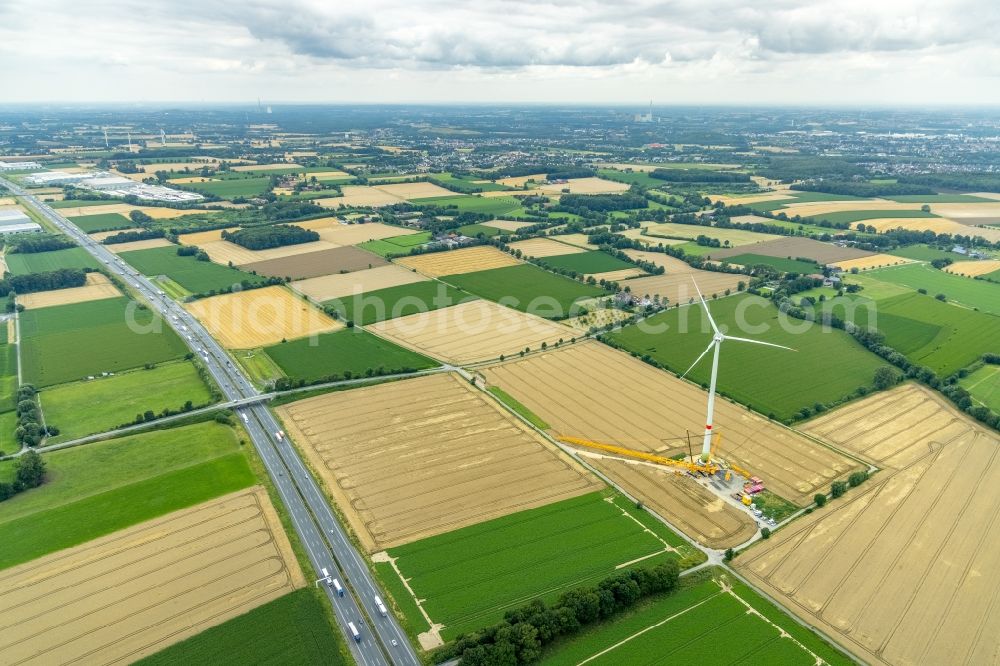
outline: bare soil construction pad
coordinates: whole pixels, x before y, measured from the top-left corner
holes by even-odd
[[[289,286],[298,293],[304,294],[317,301],[324,301],[339,297],[349,296],[376,290],[428,280],[424,276],[399,266],[391,264],[365,270],[359,270],[352,273],[328,275],[293,282]]]
[[[1000,436],[974,423],[929,389],[910,384],[850,405],[809,423],[808,431],[875,461],[883,470],[842,498],[792,524],[735,560],[738,569],[771,596],[869,662],[891,664],[995,664],[1000,650],[1000,613],[995,612],[1000,582],[1000,521],[995,507],[1000,503]]]
[[[58,552],[0,573],[0,642],[4,664],[98,664],[129,663],[153,653],[303,586],[305,582],[275,511],[262,488],[245,490],[149,521],[80,546]]]
[[[379,256],[356,247],[347,246],[326,249],[240,265],[241,269],[266,276],[289,277],[295,280],[311,278],[331,274],[356,271],[387,265],[388,261]]]
[[[561,339],[568,340],[576,335],[574,329],[484,300],[475,300],[448,307],[382,321],[367,327],[372,331],[400,345],[453,364],[466,364],[498,359],[501,355],[510,356],[528,348],[536,350],[544,343],[553,345]]]
[[[421,273],[430,277],[436,277],[481,271],[515,265],[521,263],[510,255],[495,248],[487,246],[478,246],[456,250],[410,256],[396,260],[397,264],[414,269]]]
[[[273,286],[201,299],[184,305],[225,347],[239,349],[249,349],[278,343],[283,339],[289,340],[341,329],[343,326],[281,286]]]
[[[650,464],[628,462],[612,457],[586,455],[587,461],[634,497],[641,498],[644,504],[690,537],[710,548],[723,549],[743,543],[756,534],[756,524],[748,514],[729,504],[688,475],[675,473]]]
[[[493,401],[455,374],[441,374],[341,392],[331,393],[282,406],[277,410],[293,440],[302,448],[369,551],[395,546],[599,489],[603,484]]]
[[[540,258],[580,253],[587,251],[583,248],[552,239],[544,238],[533,238],[528,240],[518,241],[510,244],[509,247],[519,250],[526,256],[536,258]]]
[[[32,309],[90,301],[117,297],[121,295],[118,289],[101,273],[92,272],[87,274],[85,286],[19,295],[16,301],[26,309]]]
[[[685,432],[702,433],[707,394],[698,387],[597,342],[587,341],[480,369],[488,382],[502,388],[550,424],[553,432],[636,449],[664,453],[686,452]],[[716,426],[723,439],[717,454],[761,477],[773,492],[801,506],[809,502],[817,490],[861,467],[858,463],[724,399],[716,403]]]

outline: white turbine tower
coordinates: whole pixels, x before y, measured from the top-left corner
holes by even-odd
[[[699,299],[713,331],[713,336],[711,342],[682,376],[682,379],[695,367],[710,350],[714,350],[707,408],[707,414],[701,458],[706,461],[710,455],[713,430],[714,407],[721,345],[726,340],[750,343],[794,351],[792,348],[757,340],[726,335],[721,332],[714,321],[705,300],[695,282],[695,287],[698,293]]]

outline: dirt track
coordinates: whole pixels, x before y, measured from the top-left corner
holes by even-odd
[[[273,286],[207,298],[184,305],[188,310],[201,321],[226,348],[249,349],[279,343],[283,339],[289,340],[341,329],[343,326],[281,286]]]
[[[512,256],[495,248],[487,246],[476,246],[462,249],[411,256],[397,259],[396,263],[405,267],[410,268],[430,277],[435,277],[481,271],[520,264],[520,262]]]
[[[441,374],[342,392],[330,393],[283,406],[277,410],[290,436],[305,452],[369,551],[387,548],[601,488],[600,482],[490,399],[455,375]]]
[[[527,348],[538,350],[543,342],[552,346],[561,339],[567,341],[578,334],[574,329],[484,300],[474,300],[428,312],[422,312],[376,323],[369,327],[373,332],[396,343],[450,363],[463,364],[499,359],[500,355],[512,356]]]
[[[97,540],[0,572],[0,650],[5,664],[109,664],[135,661],[303,586],[305,582],[280,523],[265,491],[257,486],[123,530]]]
[[[892,664],[995,664],[1000,650],[1000,614],[995,611],[1000,588],[1000,524],[995,507],[1000,503],[1000,436],[981,428],[928,389],[910,384],[837,410],[808,424],[808,430],[878,462],[884,469],[862,486],[781,531],[735,560],[736,566],[756,584],[812,624],[816,624],[868,662]]]
[[[707,396],[701,389],[598,342],[589,341],[487,367],[480,370],[489,383],[501,387],[551,425],[552,432],[643,450],[669,453],[679,451],[687,429],[696,443],[702,430]],[[818,489],[827,489],[830,483],[861,467],[857,463],[790,430],[781,427],[724,399],[716,402],[716,427],[722,438],[718,454],[760,476],[775,493],[799,505],[806,505]]]
[[[691,538],[710,548],[723,549],[743,543],[756,533],[756,525],[748,514],[730,505],[689,476],[644,464],[627,462],[609,457],[594,457],[587,455],[587,461],[634,497],[640,500]]]

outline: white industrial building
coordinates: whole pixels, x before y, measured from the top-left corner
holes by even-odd
[[[43,168],[40,163],[31,161],[21,162],[8,162],[0,160],[0,172],[20,170],[26,170],[39,169]]]
[[[54,171],[29,175],[24,178],[24,182],[30,185],[70,185],[103,193],[109,196],[118,197],[132,196],[151,201],[172,202],[190,202],[204,200],[203,196],[197,193],[179,190],[159,185],[153,185],[136,181],[106,171],[74,174]]]
[[[31,222],[31,218],[27,214],[20,210],[16,209],[5,209],[0,211],[0,226],[4,226],[12,224],[22,224]]]
[[[39,233],[42,231],[42,227],[38,224],[33,222],[29,222],[25,223],[0,225],[0,235],[6,235],[26,233]]]
[[[44,186],[74,184],[80,181],[93,177],[94,174],[82,173],[68,173],[60,171],[49,171],[29,175],[24,177],[23,182],[29,185]]]

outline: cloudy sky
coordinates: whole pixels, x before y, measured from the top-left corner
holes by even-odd
[[[995,0],[940,0],[933,2],[898,0],[472,0],[169,0],[0,0],[0,102],[71,101],[191,101],[404,102],[534,102],[623,103],[848,104],[1000,104],[1000,3]]]

